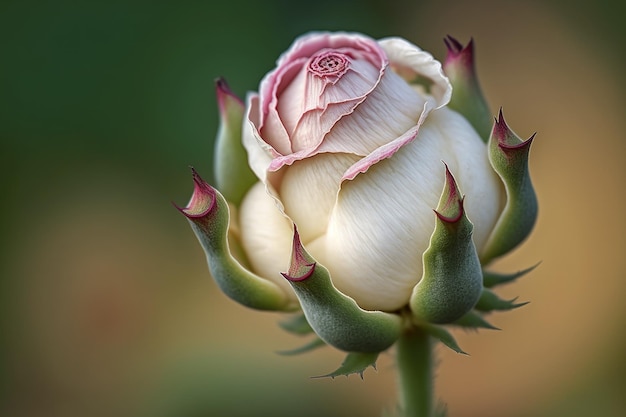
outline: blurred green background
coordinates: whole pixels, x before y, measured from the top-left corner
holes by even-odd
[[[249,311],[224,298],[209,277],[203,255],[186,221],[170,203],[185,204],[192,191],[189,164],[210,179],[212,143],[218,125],[213,80],[222,75],[240,97],[252,90],[296,36],[311,30],[355,30],[376,37],[401,35],[442,59],[446,55],[442,39],[449,34],[464,42],[474,37],[482,85],[495,112],[502,105],[508,124],[524,138],[537,131],[530,164],[542,208],[536,229],[529,241],[495,266],[510,272],[543,261],[531,275],[500,293],[532,302],[522,309],[493,317],[493,323],[504,331],[456,334],[469,358],[440,350],[436,394],[447,402],[451,417],[623,416],[626,411],[625,263],[625,91],[626,37],[622,2],[498,1],[445,1],[319,0],[310,4],[282,0],[250,1],[4,1],[0,3],[0,257],[2,325],[0,414],[13,417],[272,416],[377,416],[396,403],[392,352],[381,357],[377,371],[369,370],[360,378],[309,379],[335,369],[344,356],[328,348],[301,357],[283,357],[275,353],[304,343],[278,329],[279,315]]]

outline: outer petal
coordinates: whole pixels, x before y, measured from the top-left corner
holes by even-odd
[[[272,161],[279,153],[263,140],[260,135],[256,126],[258,125],[260,117],[259,110],[259,96],[255,93],[250,93],[247,98],[247,116],[243,122],[242,135],[242,141],[248,155],[248,162],[250,167],[260,181],[264,182],[266,181],[268,169]]]
[[[422,50],[415,45],[401,38],[392,37],[379,40],[378,42],[387,55],[391,65],[398,73],[402,75],[410,82],[417,77],[424,77],[432,82],[429,93],[434,98],[434,108],[440,108],[449,103],[452,95],[452,87],[448,78],[444,75],[441,63],[435,59],[431,54]]]
[[[286,169],[280,185],[280,198],[285,212],[298,226],[299,233],[304,244],[308,245],[310,241],[324,234],[328,224],[329,217],[336,200],[342,175],[347,168],[356,161],[358,157],[350,154],[324,153],[295,163]]]
[[[388,68],[379,84],[355,110],[348,116],[337,122],[319,147],[317,152],[344,152],[362,156],[366,156],[380,147],[395,140],[417,124],[426,98],[417,92],[410,86],[397,74]]]
[[[239,222],[241,229],[241,242],[253,270],[259,275],[277,284],[287,292],[291,298],[295,300],[295,295],[289,284],[282,278],[281,273],[287,270],[290,264],[293,231],[291,223],[279,210],[274,199],[268,195],[264,185],[259,182],[252,187],[242,202],[239,212]]]
[[[408,130],[402,135],[380,147],[348,169],[344,175],[344,179],[351,180],[361,173],[365,172],[373,165],[393,155],[401,148],[414,140],[420,128],[432,110],[441,108],[449,103],[452,93],[452,87],[448,78],[444,75],[441,63],[434,59],[432,55],[403,39],[399,38],[388,38],[378,41],[380,45],[386,53],[392,67],[396,72],[404,77],[406,81],[410,82],[417,78],[425,79],[429,82],[428,93],[420,115],[415,126]]]
[[[357,162],[347,169],[343,176],[342,180],[353,180],[357,175],[365,172],[372,166],[383,160],[388,158],[395,154],[400,148],[412,142],[417,136],[419,129],[425,121],[428,114],[428,103],[425,104],[417,124],[412,127],[403,134],[395,139],[383,145],[376,149],[368,155]]]
[[[466,208],[468,217],[475,225],[474,241],[478,249],[482,246],[496,221],[500,206],[501,186],[488,164],[485,145],[465,119],[449,109],[440,109],[421,128],[417,140],[407,145],[391,159],[385,160],[371,167],[370,171],[349,182],[344,182],[332,214],[322,250],[311,251],[313,255],[332,272],[333,280],[338,289],[354,298],[363,308],[390,311],[401,307],[407,303],[411,292],[422,274],[422,261],[420,256],[426,249],[435,224],[431,209],[437,207],[444,180],[441,174],[443,159],[456,174],[459,185],[466,195]]]

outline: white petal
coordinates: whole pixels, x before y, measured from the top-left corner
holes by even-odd
[[[378,42],[385,52],[391,64],[400,73],[408,72],[410,75],[409,79],[419,75],[429,79],[434,83],[431,87],[431,93],[435,100],[435,106],[438,108],[445,106],[450,100],[452,92],[452,87],[448,78],[444,75],[441,63],[435,59],[432,55],[402,38],[391,37],[379,40]]]
[[[247,99],[247,105],[248,111],[246,116],[243,121],[242,132],[242,143],[248,154],[248,162],[250,167],[257,177],[264,183],[267,176],[267,171],[273,159],[273,151],[270,145],[269,145],[262,140],[256,127],[259,116],[258,94],[250,94]]]
[[[392,139],[382,135],[387,141],[382,143],[378,148],[371,150],[367,157],[356,163],[345,173],[344,178],[349,180],[354,179],[357,175],[367,171],[373,165],[392,156],[403,147],[410,143],[414,140],[421,125],[429,116],[432,110],[441,108],[449,102],[452,91],[452,87],[448,79],[443,73],[441,64],[428,53],[401,38],[388,38],[379,41],[379,45],[384,49],[393,69],[406,78],[406,80],[400,79],[402,84],[409,82],[417,76],[425,77],[431,80],[430,95],[423,96],[415,90],[415,94],[420,100],[419,104],[406,99],[407,105],[404,109],[411,109],[418,114],[413,117],[414,125]],[[390,117],[385,115],[381,117],[377,115],[373,118],[379,122],[383,120],[401,120],[394,116]],[[320,149],[325,146],[331,149],[332,141],[326,141]],[[386,107],[378,105],[374,109],[379,112]],[[404,88],[397,88],[396,91],[404,91]],[[380,124],[384,126],[385,122]]]
[[[241,239],[242,245],[254,272],[260,276],[276,283],[295,299],[295,295],[289,284],[280,273],[287,272],[290,264],[293,233],[292,225],[277,207],[275,200],[267,194],[265,187],[260,181],[252,187],[243,200],[239,212],[239,222],[241,230]]]
[[[384,160],[371,167],[369,171],[344,184],[329,223],[325,251],[319,261],[330,269],[333,281],[340,290],[352,297],[364,308],[390,311],[401,307],[408,302],[412,289],[422,276],[421,255],[426,248],[434,226],[434,216],[432,208],[436,207],[443,184],[443,167],[440,150],[436,146],[436,137],[428,135],[421,131],[419,140],[408,145],[392,158]],[[414,163],[404,150],[419,142],[423,145],[419,157]]]
[[[499,211],[501,188],[487,160],[486,146],[466,121],[456,113],[445,108],[432,113],[420,130],[416,140],[406,145],[393,156],[374,165],[364,174],[344,183],[330,220],[323,251],[313,255],[331,271],[333,281],[338,288],[355,299],[364,308],[390,311],[404,306],[422,274],[422,254],[428,246],[435,222],[434,210],[443,189],[445,169],[441,161],[446,161],[466,198],[467,215],[475,225],[475,238],[479,249],[495,222]]]
[[[285,213],[293,220],[298,227],[299,234],[304,245],[325,233],[331,211],[336,202],[342,176],[346,169],[357,160],[357,156],[346,154],[319,154],[314,157],[295,162],[292,166],[282,168],[285,172],[280,188],[280,198],[284,206]]]
[[[394,155],[399,150],[407,144],[412,142],[416,138],[420,128],[429,113],[428,102],[425,104],[417,124],[400,136],[376,149],[371,153],[354,164],[344,173],[343,180],[353,180],[357,175],[365,172],[372,166],[377,163]]]
[[[353,113],[343,118],[337,123],[326,137],[320,147],[318,152],[349,152],[357,155],[366,156],[378,148],[394,140],[416,125],[421,114],[425,99],[421,96],[399,76],[388,68],[378,85],[356,109]]]

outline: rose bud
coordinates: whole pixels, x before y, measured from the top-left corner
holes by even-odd
[[[530,233],[535,213],[524,214],[521,225],[514,224],[522,212],[537,205],[527,171],[528,142],[522,142],[509,131],[500,115],[488,144],[475,129],[477,114],[469,114],[468,98],[454,103],[453,85],[434,56],[401,38],[375,40],[361,34],[314,32],[298,38],[263,79],[257,92],[249,94],[244,106],[220,79],[217,84],[221,126],[216,145],[216,178],[229,204],[220,209],[230,212],[228,232],[223,232],[220,242],[233,248],[227,264],[236,266],[238,276],[255,277],[238,280],[238,291],[229,291],[232,298],[254,308],[249,291],[240,291],[239,285],[258,285],[259,280],[266,280],[273,295],[284,294],[286,299],[260,303],[265,309],[284,310],[299,304],[311,331],[336,348],[356,352],[371,352],[389,347],[401,332],[400,319],[422,326],[449,346],[456,346],[439,323],[491,328],[474,308],[483,294],[483,265],[514,248]],[[455,81],[466,76],[468,53],[472,51],[449,39],[448,67],[456,72]],[[219,262],[211,262],[211,228],[193,226],[207,253],[212,274],[218,282],[226,282]],[[464,97],[477,97],[478,82],[472,77]]]

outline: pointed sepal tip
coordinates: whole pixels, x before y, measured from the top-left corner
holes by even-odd
[[[484,142],[487,142],[491,128],[492,113],[482,91],[475,69],[474,46],[473,39],[464,47],[460,42],[451,36],[447,36],[444,40],[447,48],[447,53],[443,65],[444,72],[449,79],[453,87],[453,92],[449,107],[463,115],[475,129]]]
[[[423,255],[423,276],[414,289],[409,302],[413,315],[418,321],[439,324],[452,323],[470,311],[479,299],[482,287],[482,271],[472,238],[473,226],[467,217],[463,205],[463,197],[450,170],[446,167],[445,183],[436,212],[437,220],[431,237],[429,246]]]
[[[329,271],[321,265],[307,252],[302,244],[295,225],[294,232],[291,264],[288,272],[282,275],[288,280],[297,296],[307,321],[318,336],[330,345],[338,349],[349,352],[379,352],[388,348],[398,339],[401,329],[401,319],[398,315],[377,311],[367,311],[360,308],[353,299],[338,291],[332,283]]]
[[[202,179],[196,170],[192,168],[192,175],[194,183],[194,191],[188,205],[184,208],[176,207],[187,218],[206,255],[208,265],[212,276],[222,291],[229,297],[240,304],[254,309],[276,311],[290,311],[295,307],[286,294],[277,284],[256,275],[242,266],[233,256],[230,250],[228,239],[230,220],[230,216],[228,204],[220,192],[215,189]]]
[[[501,108],[489,139],[488,148],[489,161],[504,185],[506,196],[506,201],[498,220],[480,255],[482,263],[486,265],[492,260],[511,251],[526,239],[532,230],[536,221],[538,213],[538,202],[530,176],[528,164],[530,147],[534,139],[534,133],[528,140],[523,140],[508,127]]]
[[[238,207],[247,192],[258,180],[248,164],[248,157],[242,141],[242,130],[245,108],[243,101],[232,92],[223,78],[218,78],[215,83],[218,106],[220,115],[219,122],[220,122],[215,144],[214,155],[214,170],[217,187],[223,194],[226,200]]]

